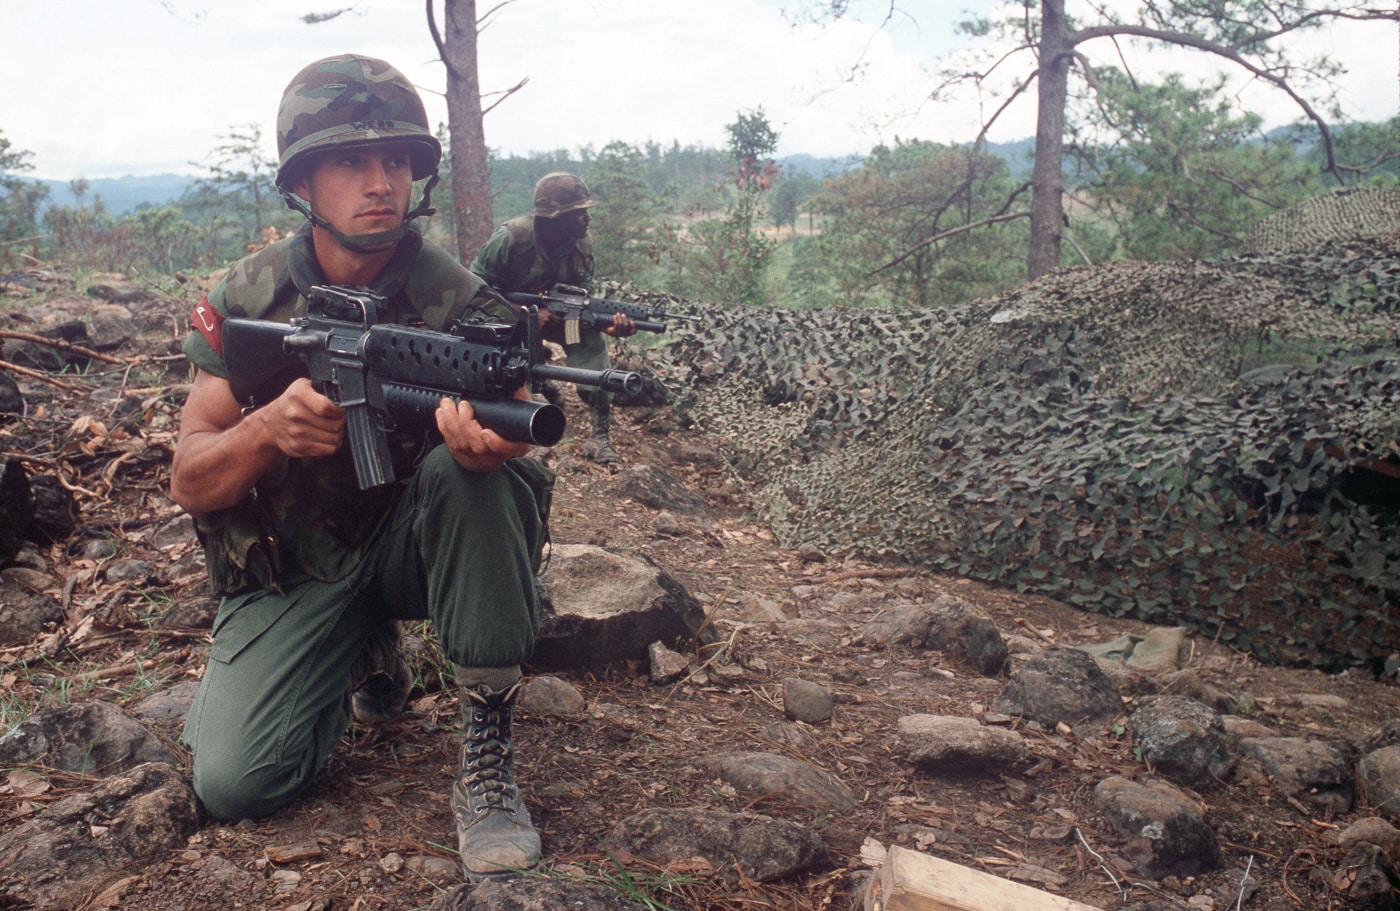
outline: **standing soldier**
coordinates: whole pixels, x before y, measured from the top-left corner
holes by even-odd
[[[594,262],[588,229],[591,219],[588,210],[596,204],[583,181],[569,172],[552,172],[539,179],[534,190],[534,213],[516,216],[499,227],[484,245],[469,268],[499,292],[541,294],[560,282],[592,291]],[[631,319],[621,313],[615,314],[612,325],[601,331],[583,328],[578,344],[567,344],[562,337],[562,321],[543,308],[540,315],[544,336],[563,345],[569,366],[600,371],[609,367],[608,345],[602,334],[626,338],[637,331]],[[615,469],[623,462],[610,441],[611,395],[606,391],[578,389],[580,397],[590,409],[592,432],[584,447],[586,457]],[[562,403],[562,390],[556,385],[546,387],[546,396],[557,405]]]

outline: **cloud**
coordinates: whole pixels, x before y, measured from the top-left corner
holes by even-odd
[[[967,42],[951,29],[969,0],[900,0],[895,17],[883,23],[887,2],[851,0],[852,17],[825,26],[794,24],[792,10],[815,9],[814,0],[517,0],[502,7],[481,35],[479,69],[483,91],[503,90],[528,77],[526,86],[486,117],[487,144],[505,155],[603,146],[613,140],[722,147],[737,113],[762,108],[779,135],[779,154],[856,155],[899,137],[963,142],[975,136],[982,117],[999,103],[994,84],[982,98],[968,93],[931,96],[940,59]],[[315,58],[351,50],[393,62],[421,87],[433,123],[445,122],[444,73],[428,33],[421,0],[361,0],[345,14],[313,27],[302,22],[303,6],[279,0],[68,0],[25,6],[7,16],[7,52],[0,56],[0,77],[9,88],[0,104],[0,128],[14,148],[33,152],[34,176],[66,178],[197,172],[231,129],[252,123],[264,131],[266,154],[274,157],[273,124],[278,100],[291,75]],[[1342,96],[1350,115],[1382,120],[1398,110],[1396,27],[1375,22],[1338,25],[1298,46],[1355,62]],[[1297,111],[1280,93],[1240,81],[1235,89],[1273,125],[1297,119]],[[1168,68],[1204,73],[1202,54],[1139,54],[1123,42],[1138,73],[1148,78]],[[993,140],[1020,139],[1034,133],[1034,103],[1028,98],[1006,114]],[[1115,61],[1117,48],[1103,41],[1085,48],[1095,60]],[[52,53],[61,35],[63,61]]]

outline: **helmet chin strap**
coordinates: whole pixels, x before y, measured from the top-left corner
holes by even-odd
[[[313,212],[303,199],[280,185],[276,187],[289,208],[301,213],[314,225],[325,230],[340,244],[348,249],[360,252],[367,252],[397,243],[407,231],[412,220],[421,216],[431,216],[437,211],[430,206],[430,195],[439,180],[439,175],[436,171],[427,179],[419,204],[405,215],[400,225],[393,229],[365,234],[348,235],[338,230],[323,218]]]

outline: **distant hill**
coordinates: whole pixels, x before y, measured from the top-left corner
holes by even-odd
[[[802,175],[814,178],[818,180],[839,175],[860,165],[863,160],[861,156],[854,155],[838,158],[820,158],[805,154],[795,154],[778,159],[777,164],[781,167],[784,174],[793,176]]]
[[[91,206],[99,197],[110,214],[120,216],[144,207],[158,207],[176,200],[198,179],[189,175],[164,174],[144,177],[129,176],[88,180],[84,198],[85,204]],[[78,202],[71,189],[71,181],[41,180],[37,182],[49,187],[49,205],[72,206]]]

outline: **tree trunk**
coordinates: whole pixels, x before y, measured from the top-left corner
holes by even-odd
[[[1039,46],[1037,134],[1032,178],[1031,233],[1027,263],[1027,279],[1032,280],[1060,266],[1062,217],[1062,167],[1068,76],[1073,44],[1064,13],[1064,0],[1042,0],[1042,34]]]
[[[477,61],[477,21],[475,0],[445,0],[446,98],[448,113],[452,195],[458,254],[462,264],[469,264],[491,233],[493,226],[489,169],[485,142]]]

